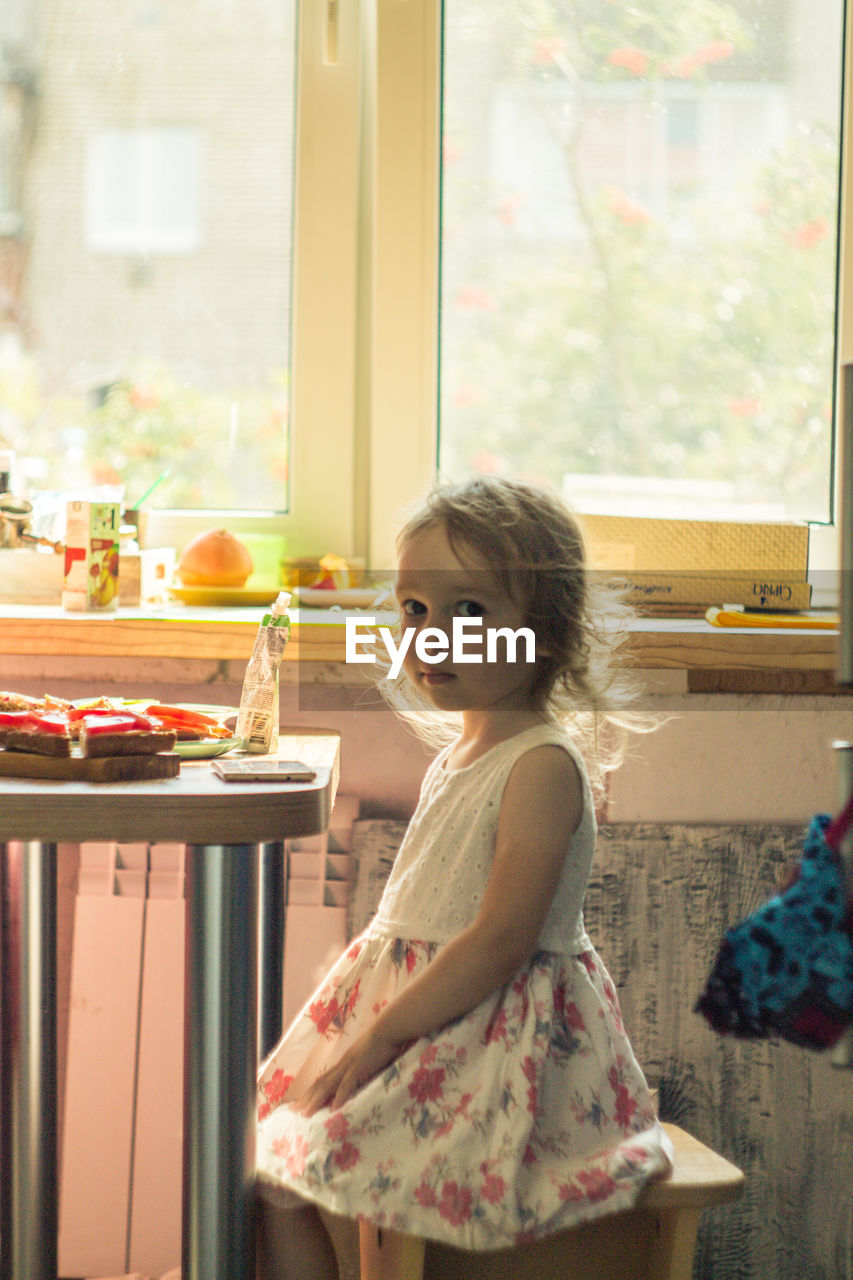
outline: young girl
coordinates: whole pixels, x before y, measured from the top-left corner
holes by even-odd
[[[595,844],[594,801],[585,756],[597,782],[608,763],[599,732],[609,723],[627,723],[622,708],[627,686],[614,661],[615,632],[599,619],[577,525],[557,496],[519,482],[479,478],[435,491],[399,535],[396,592],[403,628],[413,628],[400,677],[384,686],[390,701],[433,740],[443,730],[446,742],[426,773],[418,803],[372,924],[349,947],[261,1069],[258,1147],[262,1280],[331,1280],[358,1276],[355,1223],[360,1215],[381,1226],[478,1251],[505,1248],[629,1207],[647,1180],[668,1170],[667,1144],[624,1030],[614,986],[583,929],[582,906]],[[482,659],[489,627],[520,633],[514,650],[498,635],[490,661],[471,661],[482,626]],[[465,649],[452,653],[453,619],[464,619]],[[529,654],[521,627],[533,632],[535,653]]]

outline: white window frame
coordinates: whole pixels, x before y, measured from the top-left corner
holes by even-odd
[[[437,365],[440,0],[300,0],[298,15],[293,294],[292,298],[290,499],[288,512],[151,511],[148,538],[151,545],[182,545],[217,518],[228,518],[230,528],[250,532],[274,529],[286,536],[288,555],[362,554],[374,568],[390,567],[393,554],[393,520],[400,505],[422,493],[433,477],[436,439]]]
[[[298,20],[292,375],[291,491],[289,513],[240,514],[230,525],[247,530],[277,528],[287,537],[288,554],[362,554],[375,570],[392,565],[394,529],[401,510],[425,491],[435,474],[437,444],[441,43],[441,0],[300,0]],[[839,280],[839,367],[853,360],[853,245],[851,76],[852,5],[847,11]],[[198,528],[209,527],[214,513],[154,513],[152,528],[180,547]],[[838,531],[835,525],[813,525],[811,540],[811,567],[826,571],[838,567]],[[833,589],[816,594],[815,604],[832,603]],[[840,511],[839,468],[835,468],[835,512]]]
[[[853,69],[850,62],[853,57],[853,6],[845,4],[843,111],[838,266],[838,328],[836,386],[836,433],[834,463],[834,506],[835,523],[811,526],[810,543],[810,569],[819,573],[821,582],[826,579],[828,571],[833,571],[832,583],[822,600],[823,588],[818,588],[813,603],[834,605],[838,603],[838,584],[837,571],[840,567],[840,526],[842,515],[842,469],[844,420],[845,414],[842,369],[847,364],[853,362],[853,135]],[[853,477],[849,477],[848,484],[853,484]],[[853,415],[853,405],[848,412]]]

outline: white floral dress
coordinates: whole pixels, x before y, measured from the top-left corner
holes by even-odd
[[[646,1182],[669,1169],[668,1144],[627,1038],[612,982],[583,930],[582,903],[596,838],[592,800],[582,762],[565,729],[547,723],[501,743],[465,769],[447,770],[448,748],[433,761],[374,921],[347,949],[262,1067],[259,1079],[258,1180],[264,1199],[288,1205],[295,1195],[346,1216],[366,1218],[378,1225],[473,1250],[505,1248],[630,1206]],[[501,795],[513,765],[523,752],[549,742],[565,747],[581,769],[585,795],[584,816],[570,843],[562,878],[533,956],[505,987],[450,1024],[416,1041],[338,1110],[302,1117],[287,1105],[348,1047],[380,1010],[426,967],[441,947],[475,916],[488,878]]]

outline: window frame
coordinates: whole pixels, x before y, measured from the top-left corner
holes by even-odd
[[[288,510],[150,510],[147,543],[181,547],[217,520],[236,533],[273,532],[284,535],[289,556],[305,556],[333,550],[345,555],[356,554],[355,468],[361,448],[356,420],[357,361],[362,220],[360,214],[364,152],[362,104],[364,93],[363,29],[367,7],[363,0],[345,5],[296,0],[296,89],[294,139],[293,279],[291,309],[291,383]]]
[[[392,565],[394,530],[402,509],[424,492],[436,475],[438,428],[442,0],[323,0],[298,0],[293,303],[291,344],[292,411],[290,507],[289,512],[221,513],[235,530],[275,529],[285,535],[290,556],[328,552],[361,556],[377,571]],[[851,196],[851,6],[845,6],[842,137],[833,487],[834,523],[811,525],[810,554],[816,608],[836,603],[840,507],[841,367],[853,359],[853,243],[853,200]],[[180,547],[217,513],[152,512],[151,533]]]

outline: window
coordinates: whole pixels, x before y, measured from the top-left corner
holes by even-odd
[[[843,0],[822,4],[820,22],[789,0],[662,4],[495,4],[482,0],[448,0],[445,27],[441,430],[440,465],[450,475],[482,470],[539,476],[557,485],[583,510],[683,517],[826,521],[831,511],[836,269],[841,107]]]
[[[43,0],[27,24],[16,24],[17,5],[0,8],[0,47],[11,48],[32,73],[38,109],[18,136],[22,223],[16,243],[28,247],[19,277],[11,278],[18,359],[4,362],[2,443],[16,452],[18,477],[48,513],[58,491],[96,487],[122,493],[129,504],[150,490],[153,508],[285,512],[289,502],[290,338],[296,26],[296,0],[248,0],[240,6],[215,0],[181,2]]]
[[[375,566],[390,563],[394,517],[434,476],[486,468],[545,476],[595,505],[662,510],[829,518],[842,0],[823,0],[819,22],[788,0],[646,0],[634,6],[581,0],[576,28],[564,0],[355,0],[347,6],[321,0],[190,0],[186,3],[43,0],[24,61],[38,68],[39,117],[24,137],[20,171],[27,258],[18,290],[20,364],[2,371],[7,406],[0,433],[19,455],[32,491],[93,482],[124,484],[130,502],[151,486],[157,541],[183,543],[194,519],[282,529],[291,554],[362,552]],[[841,315],[841,356],[853,330]]]

